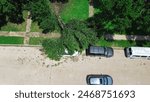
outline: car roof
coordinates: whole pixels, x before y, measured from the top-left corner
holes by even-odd
[[[132,53],[133,55],[144,56],[150,56],[150,47],[131,47]]]
[[[104,47],[94,46],[90,46],[89,49],[89,53],[100,54],[104,54],[105,52],[105,51]]]
[[[95,74],[96,75],[93,74],[89,74],[91,75],[87,75],[87,79],[89,82],[88,83],[92,85],[112,85],[113,84],[113,80],[111,76],[104,74],[99,74],[101,75]]]

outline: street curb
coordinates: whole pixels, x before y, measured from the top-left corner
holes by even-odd
[[[4,46],[9,47],[9,46],[14,47],[40,47],[41,49],[42,45],[32,45],[24,44],[26,45],[22,44],[0,44],[0,46]],[[113,49],[118,50],[123,50],[125,48],[123,47],[112,47]]]
[[[7,47],[33,47],[42,48],[42,45],[29,45],[17,44],[0,44],[0,46]],[[113,49],[118,50],[123,50],[125,48],[123,47],[112,47]]]
[[[113,49],[118,50],[123,50],[125,48],[123,47],[112,47]]]
[[[0,46],[7,47],[35,47],[42,48],[42,45],[29,45],[17,44],[0,44]]]

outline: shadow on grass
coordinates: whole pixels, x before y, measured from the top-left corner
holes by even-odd
[[[104,22],[106,20],[104,19],[106,16],[110,18],[108,19],[113,19],[109,16],[108,15],[110,14],[106,13],[102,13],[104,14],[98,13],[96,14],[94,14],[94,16],[87,19],[87,21],[86,21],[89,28],[95,29],[98,35],[96,36],[100,38],[101,37],[106,37],[104,38],[111,40],[115,40],[113,39],[114,33],[109,24],[109,22]],[[103,23],[107,23],[105,24]],[[99,19],[100,18],[102,19]],[[107,28],[106,26],[107,25]]]
[[[0,14],[0,31],[3,26],[8,26],[7,24],[10,22],[10,23],[17,24],[18,25],[23,23],[23,21],[24,23],[26,18],[23,18],[23,13],[17,14],[18,13],[14,14],[16,13],[12,14],[8,16],[7,16],[4,14]],[[12,29],[9,27],[8,27],[8,29]],[[15,28],[14,25],[13,28]],[[14,31],[18,31],[16,30],[14,30]],[[12,31],[13,31],[13,30],[12,30]]]
[[[48,0],[52,3],[57,3],[55,2],[60,3],[61,2],[62,3],[66,3],[70,0]]]
[[[5,15],[0,14],[0,30],[1,28],[1,27],[7,24],[6,17]]]
[[[126,35],[126,37],[129,42],[129,43],[133,44],[131,43],[135,42],[135,46],[143,47],[144,46],[150,47],[150,36],[146,36],[136,35]]]
[[[9,17],[9,21],[13,23],[20,24],[21,24],[25,21],[23,17],[23,15],[16,15],[15,17],[13,16]]]
[[[149,35],[150,33],[147,31],[145,30],[150,28],[147,27],[150,27],[150,26],[146,26],[143,24],[144,25],[136,23],[136,21],[133,21],[132,24],[131,28],[126,29],[126,34],[129,35]],[[144,21],[143,23],[145,23]],[[140,20],[139,19],[139,21],[140,21]]]
[[[93,7],[95,8],[99,8],[101,5],[99,0],[93,0]]]
[[[138,46],[143,47],[146,43],[146,41],[141,41],[135,40],[136,46]]]
[[[98,0],[89,0],[89,4],[95,8],[99,8],[100,4],[100,1]]]

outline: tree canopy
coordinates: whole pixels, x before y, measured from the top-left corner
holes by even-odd
[[[149,12],[149,9],[146,9],[144,0],[97,0],[97,1],[99,5],[100,6],[96,6],[97,10],[98,8],[100,12],[99,12],[93,16],[95,17],[90,18],[88,21],[90,22],[89,25],[97,29],[101,32],[106,33],[126,33],[127,28],[128,29],[132,29],[132,24],[136,22],[137,20],[141,20],[139,21],[144,23],[143,24],[139,26],[145,26],[144,21],[140,18],[144,18],[145,21],[146,19],[146,23],[148,19],[145,18],[150,18],[149,14],[147,14],[145,15],[146,12]],[[136,25],[137,27],[138,29],[138,25]]]
[[[54,60],[59,60],[61,58],[65,51],[63,44],[62,39],[46,39],[48,40],[44,40],[42,44],[43,47],[45,52],[49,58],[50,58]]]
[[[4,23],[5,25],[7,21],[6,20],[6,8],[5,10],[4,5],[8,2],[5,0],[1,0],[0,3],[0,29],[2,25],[3,27]]]
[[[30,10],[33,21],[37,21],[39,25],[40,28],[42,28],[44,33],[50,32],[55,30],[57,25],[57,21],[55,16],[50,7],[50,2],[47,0],[31,0],[28,5],[29,5],[28,8]]]
[[[96,44],[94,43],[98,40],[97,37],[97,33],[91,29],[87,27],[87,26],[84,22],[76,20],[73,20],[71,21],[65,25],[65,27],[63,31],[62,40],[63,38],[64,46],[66,47],[70,53],[73,53],[75,51],[81,51],[85,49],[91,44]]]
[[[57,25],[57,21],[55,16],[50,7],[50,3],[49,0],[1,0],[0,3],[0,27],[4,25],[8,22],[16,23],[18,24],[23,22],[24,21],[23,16],[23,10],[27,10],[31,12],[32,20],[38,22],[39,27],[42,28],[44,33],[50,32],[55,30]]]
[[[29,1],[27,0],[0,0],[0,19],[1,17],[0,22],[1,22],[0,27],[7,23],[8,22],[16,23],[18,24],[23,22],[24,21],[23,19],[23,15],[22,13],[24,9],[24,5]]]
[[[96,43],[98,39],[97,37],[97,33],[91,29],[87,27],[86,23],[82,21],[74,20],[71,21],[64,25],[64,29],[62,31],[62,36],[61,38],[56,40],[52,39],[45,40],[42,45],[43,45],[45,51],[49,58],[56,60],[59,60],[63,55],[65,52],[64,48],[65,49],[66,49],[70,55],[74,53],[75,51],[79,51],[80,52],[85,49],[90,45],[92,45]]]
[[[23,17],[22,13],[23,9],[23,3],[26,3],[22,1],[25,1],[23,0],[1,0],[0,3],[0,27],[4,25],[9,21],[9,22],[18,23],[22,23],[23,21]]]

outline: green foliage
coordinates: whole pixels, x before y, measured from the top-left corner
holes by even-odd
[[[8,37],[4,36],[0,36],[0,44],[23,44],[23,42],[24,38],[22,37],[18,37],[10,36]]]
[[[40,29],[37,23],[38,22],[32,22],[31,27],[30,29],[32,29],[29,31],[34,32],[42,32],[42,29]]]
[[[0,30],[1,31],[25,31],[26,29],[26,20],[22,23],[21,24],[17,24],[9,22],[1,27]],[[27,11],[23,11],[23,19],[26,19],[27,18]]]
[[[52,11],[51,12],[50,3],[48,0],[31,0],[28,5],[29,5],[28,8],[31,12],[32,17],[33,21],[37,21],[40,28],[44,30],[43,31],[44,33],[51,32],[55,30],[57,25],[57,21]]]
[[[1,28],[2,27],[4,26],[9,22],[17,24],[20,24],[24,22],[23,14],[24,6],[27,2],[29,0],[0,0],[0,30]]]
[[[31,0],[28,5],[28,9],[31,11],[32,19],[35,20],[39,21],[40,23],[42,21],[42,17],[44,17],[48,14],[51,13],[49,6],[49,2],[46,0]]]
[[[75,19],[80,20],[84,20],[88,18],[89,14],[89,5],[88,0],[69,0],[69,2],[65,4],[64,3],[64,8],[62,10],[61,15],[60,15],[64,22],[66,23],[70,21],[71,20]]]
[[[55,25],[56,27],[56,18],[55,17],[51,15],[50,17],[50,15],[46,17],[43,17],[43,21],[40,22],[39,26],[42,30],[43,28],[43,33],[46,33],[54,31],[56,29]]]
[[[85,49],[91,44],[95,44],[97,40],[97,39],[96,35],[97,36],[96,32],[95,32],[91,29],[89,29],[85,23],[81,21],[75,20],[70,21],[69,23],[67,23],[63,32],[63,36],[62,38],[64,42],[65,47],[67,48],[70,53],[73,53],[75,51],[81,51]]]
[[[69,22],[64,26],[64,28],[62,32],[62,37],[60,39],[56,39],[44,40],[43,44],[42,44],[46,53],[50,58],[55,60],[59,60],[64,53],[64,49],[67,49],[68,53],[69,54],[73,54],[75,50],[76,51],[81,51],[85,49],[90,45],[91,45],[95,44],[98,40],[96,32],[91,29],[88,28],[85,22],[80,21],[76,20],[73,20]]]
[[[66,28],[63,32],[63,39],[62,37],[64,45],[68,50],[69,54],[73,54],[75,52],[73,51],[80,50],[78,41],[76,39],[74,36],[74,33],[76,33],[67,29]]]
[[[50,4],[49,0],[1,0],[0,3],[0,28],[5,25],[8,23],[6,22],[11,22],[13,23],[20,24],[24,22],[23,14],[23,10],[26,10],[24,9],[31,11],[31,15],[33,20],[34,21],[38,22],[39,28],[40,26],[41,30],[42,28],[44,33],[50,32],[55,30],[57,25],[57,21],[52,11],[51,12]]]
[[[6,14],[6,10],[7,12],[5,5],[7,4],[7,0],[0,0],[0,28],[7,23],[6,16],[7,18]]]
[[[42,44],[45,52],[49,58],[53,59],[54,60],[60,60],[60,59],[64,53],[65,52],[62,40],[60,39],[46,39],[48,40],[44,40]]]
[[[4,6],[6,12],[7,18],[8,16],[8,21],[19,24],[23,22],[24,21],[22,11],[23,13],[23,8],[26,2],[24,1],[26,0],[7,0],[7,1]]]
[[[149,35],[150,29],[150,9],[146,10],[144,10],[141,14],[143,15],[141,16],[136,20],[132,22],[132,26],[129,30],[128,28],[128,33],[131,34],[135,34],[133,33],[138,34],[140,34]]]
[[[65,3],[69,1],[70,0],[49,0],[53,3],[56,2],[60,2]]]
[[[129,28],[131,32],[132,29],[132,31],[139,28],[139,25],[137,24],[139,23],[142,29],[141,30],[145,27],[143,26],[147,26],[146,29],[148,26],[149,24],[144,23],[149,21],[148,20],[147,18],[150,18],[150,16],[149,14],[145,14],[145,12],[150,12],[150,10],[144,6],[147,4],[143,1],[145,0],[100,0],[98,1],[99,6],[95,6],[97,10],[98,8],[101,12],[96,13],[93,17],[88,20],[89,24],[89,26],[94,28],[97,29],[100,34],[107,33],[117,33],[115,32],[124,33],[130,33],[128,32]],[[132,26],[137,26],[137,28],[136,28]]]
[[[41,45],[44,40],[46,40],[46,38],[40,37],[30,37],[29,42],[30,45]]]
[[[96,45],[101,46],[115,47],[126,47],[135,46],[139,46],[150,47],[150,42],[146,41],[136,41],[122,40],[117,40],[109,41],[102,39],[100,39]]]

